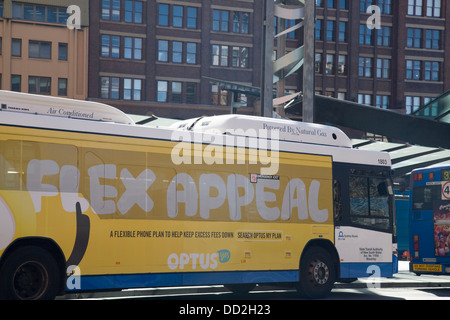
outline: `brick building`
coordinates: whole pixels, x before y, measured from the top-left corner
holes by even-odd
[[[358,1],[342,0],[318,0],[316,12],[316,74],[315,87],[316,93],[378,107],[395,110],[402,113],[410,113],[450,88],[449,64],[450,44],[448,37],[450,18],[450,2],[438,0],[408,0],[402,1],[380,0],[362,0]],[[367,8],[372,5],[377,5],[381,10],[381,29],[368,29],[366,23],[372,16],[372,12],[366,14]]]
[[[243,106],[237,112],[245,114],[256,114],[255,106],[259,98],[241,93],[233,94],[223,89],[220,84],[212,82],[204,77],[229,81],[248,86],[260,87],[261,79],[261,69],[263,1],[245,0],[214,0],[208,1],[196,0],[184,1],[162,0],[155,1],[117,0],[91,1],[90,11],[89,98],[116,106],[126,112],[138,114],[155,114],[159,116],[183,118],[205,115],[230,113],[231,98]],[[297,76],[286,87],[294,92],[298,86]],[[297,45],[294,32],[287,37]]]
[[[8,0],[1,0],[0,8],[0,89],[57,96],[80,99],[86,99],[88,85],[86,76],[88,67],[87,55],[88,51],[88,0],[28,0],[23,2]],[[67,29],[66,21],[69,15],[66,8],[71,5],[76,5],[80,8],[81,28],[77,29]]]

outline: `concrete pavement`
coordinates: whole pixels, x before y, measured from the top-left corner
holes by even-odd
[[[392,278],[371,278],[359,279],[351,283],[342,283],[338,282],[334,285],[336,289],[362,288],[419,288],[446,287],[450,288],[450,276],[443,276],[425,275],[417,276],[413,273],[409,272],[409,262],[405,261],[399,261],[399,272]],[[194,287],[158,288],[132,289],[110,292],[96,292],[73,294],[69,294],[64,296],[58,297],[58,300],[70,299],[103,298],[118,298],[150,296],[163,296],[168,298],[177,296],[197,294],[210,294],[223,292],[227,291],[221,286],[198,286]],[[257,289],[259,290],[274,290],[274,287],[268,287],[264,286]]]
[[[445,287],[450,287],[450,276],[422,275],[418,276],[409,271],[409,261],[399,261],[399,272],[392,277],[394,278],[369,278],[359,279],[356,281],[348,284],[344,283],[336,283],[334,288],[358,288],[377,287],[378,285],[382,288],[409,287],[414,288]]]

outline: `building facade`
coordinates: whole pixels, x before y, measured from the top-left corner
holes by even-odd
[[[0,4],[0,30],[1,50],[0,59],[1,89],[31,93],[43,94],[80,99],[87,99],[87,82],[88,22],[88,1],[61,0],[57,1],[45,0],[27,0],[23,2],[7,0],[2,0]],[[66,22],[68,17],[67,8],[71,5],[77,5],[80,9],[80,29],[68,29]]]
[[[449,35],[450,2],[438,0],[408,0],[402,1],[380,0],[316,0],[316,59],[315,66],[316,72],[315,87],[316,93],[409,114],[450,88],[449,63],[450,44],[447,40]],[[380,28],[368,28],[374,21],[374,11],[366,10],[372,5],[377,5],[381,12]]]
[[[90,2],[89,98],[113,105],[128,113],[141,114],[153,114],[164,117],[185,118],[206,115],[229,113],[233,101],[241,106],[237,113],[250,114],[257,114],[259,98],[245,93],[233,93],[224,89],[220,82],[215,82],[210,79],[217,79],[247,86],[260,87],[262,64],[262,33],[263,1],[255,0],[192,0],[188,1],[160,0],[155,1],[139,0],[102,0]],[[293,77],[292,90],[296,90],[298,86],[297,79]],[[295,32],[290,37],[296,44]]]

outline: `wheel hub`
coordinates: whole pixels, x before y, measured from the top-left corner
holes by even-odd
[[[20,266],[17,270],[13,278],[13,282],[14,290],[18,297],[25,300],[30,299],[36,299],[40,297],[46,289],[48,281],[47,282],[48,275],[44,267],[40,263],[34,262],[27,262]]]
[[[322,285],[326,283],[329,279],[329,271],[330,273],[328,266],[323,262],[319,260],[315,260],[313,264],[313,269],[312,271],[314,282],[318,284],[318,285]]]

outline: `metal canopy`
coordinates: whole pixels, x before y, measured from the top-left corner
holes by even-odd
[[[353,102],[345,101],[318,95],[316,95],[315,112],[315,116],[316,122],[321,123],[336,125],[381,135],[391,138],[417,145],[450,149],[450,124],[442,121],[443,117],[440,121],[417,116],[400,114],[396,112],[358,104]],[[297,105],[293,111],[298,112],[299,105]],[[450,107],[450,96],[446,96],[449,100],[449,109]]]
[[[450,123],[450,91],[445,92],[445,93],[431,101],[427,104],[418,110],[413,113],[414,116],[421,117],[434,120],[439,122]]]
[[[356,139],[352,139],[353,147],[358,149],[380,151],[384,151],[389,153],[392,161],[392,168],[394,172],[394,177],[402,177],[409,174],[414,169],[437,164],[450,164],[450,150],[438,148],[417,146],[406,144],[384,142],[380,142],[372,140]]]

